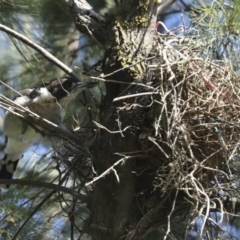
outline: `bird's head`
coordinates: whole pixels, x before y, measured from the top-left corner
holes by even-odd
[[[69,77],[65,77],[63,78],[57,79],[48,83],[44,84],[46,88],[51,94],[52,96],[56,98],[60,105],[63,106],[71,101],[76,98],[77,95],[81,92],[90,88],[94,87],[97,84],[94,82],[78,82],[73,79],[74,78]]]

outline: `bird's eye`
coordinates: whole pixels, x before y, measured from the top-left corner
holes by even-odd
[[[33,99],[40,95],[40,88],[38,87],[36,88],[29,94],[29,98],[32,99]]]

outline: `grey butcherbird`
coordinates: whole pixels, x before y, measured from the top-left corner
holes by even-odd
[[[32,89],[25,89],[19,92],[21,94],[13,101],[17,104],[27,108],[31,111],[48,120],[56,124],[60,124],[62,115],[62,110],[65,105],[72,100],[82,91],[94,87],[96,83],[92,82],[87,83],[81,82],[76,82],[76,80],[70,77],[66,77],[54,80],[49,83],[42,84]],[[9,111],[6,114],[3,125],[3,130],[7,140],[7,144],[4,150],[5,154],[2,160],[2,164],[0,172],[0,179],[11,179],[17,167],[19,160],[25,152],[32,144],[40,142],[43,140],[43,136],[28,122]],[[3,186],[1,185],[0,187],[4,187],[9,188],[9,185]],[[12,107],[10,111],[13,111]]]

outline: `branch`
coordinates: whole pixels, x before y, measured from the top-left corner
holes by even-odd
[[[176,1],[177,0],[168,0],[165,2],[160,4],[157,9],[157,15],[160,15],[162,13]]]
[[[120,181],[119,177],[115,169],[113,168],[115,167],[121,163],[122,163],[129,159],[136,158],[136,156],[125,156],[119,160],[112,165],[111,167],[106,170],[101,174],[97,177],[96,177],[91,181],[85,184],[85,187],[92,185],[93,183],[104,177],[112,171],[113,171],[116,177],[117,181],[117,182],[121,182]]]
[[[108,41],[108,36],[109,36],[108,32],[106,28],[106,21],[104,18],[94,11],[92,7],[87,1],[83,0],[67,0],[63,1],[55,0],[55,2],[59,5],[65,10],[67,9],[69,14],[73,20],[77,29],[81,32],[87,34],[97,41],[99,43],[103,45]]]
[[[12,29],[7,27],[7,26],[0,24],[0,30],[7,33],[8,34],[19,40],[30,47],[38,52],[49,61],[51,62],[66,73],[67,74],[72,77],[77,81],[81,81],[81,80],[75,72],[73,72],[73,70],[67,66],[42,47],[32,41],[28,38],[21,34],[20,34]]]
[[[58,191],[66,193],[71,195],[82,200],[87,197],[78,192],[76,192],[73,190],[69,188],[61,186],[61,185],[50,183],[38,181],[29,180],[19,179],[0,179],[0,184],[6,184],[13,185],[13,184],[21,186],[39,187],[40,188],[51,189],[55,191]]]

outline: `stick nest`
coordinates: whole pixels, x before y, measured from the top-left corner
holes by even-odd
[[[151,55],[153,59],[147,60],[148,70],[144,79],[147,88],[136,89],[132,92],[139,95],[131,102],[128,95],[125,101],[125,110],[139,111],[134,116],[140,122],[137,126],[140,130],[138,135],[144,156],[144,160],[139,160],[137,164],[137,174],[139,181],[139,197],[139,202],[147,217],[152,221],[152,225],[161,224],[161,220],[155,223],[149,212],[159,209],[159,203],[165,197],[166,201],[161,203],[163,207],[169,199],[173,202],[168,217],[176,210],[181,201],[188,202],[189,209],[193,214],[187,229],[200,217],[204,218],[200,233],[201,237],[211,211],[230,212],[237,211],[236,201],[240,198],[239,189],[240,160],[239,153],[240,149],[239,142],[240,129],[239,120],[240,103],[239,98],[239,78],[233,71],[226,62],[205,60],[200,48],[191,42],[191,38],[171,35],[167,37],[156,36]],[[149,98],[149,86],[152,86],[152,94]],[[139,226],[136,231],[141,231]],[[142,221],[138,224],[141,226]]]

